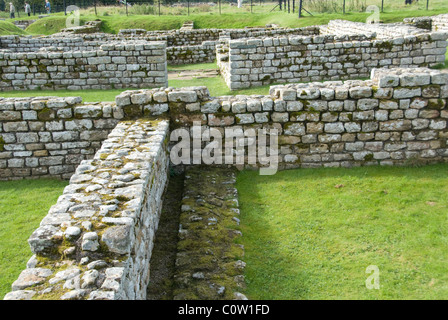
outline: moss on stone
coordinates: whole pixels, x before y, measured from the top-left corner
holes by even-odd
[[[364,156],[364,161],[369,161],[373,160],[373,154],[371,153],[367,154]]]
[[[4,151],[4,147],[6,143],[5,142],[5,141],[1,135],[0,137],[0,151]]]
[[[38,119],[42,121],[47,121],[51,120],[55,118],[55,112],[51,109],[47,107],[44,107],[44,108],[38,111],[37,114]]]
[[[435,109],[440,110],[444,108],[445,106],[445,101],[442,99],[429,99],[427,108],[428,107],[430,109]]]

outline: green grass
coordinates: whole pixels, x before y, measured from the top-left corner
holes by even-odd
[[[68,182],[56,180],[21,180],[19,181],[0,181],[0,299],[3,299],[4,295],[11,290],[11,285],[17,278],[22,270],[26,267],[26,263],[32,255],[27,240],[33,231],[38,227],[41,220],[47,213],[50,207],[55,204]]]
[[[148,30],[162,30],[179,29],[185,21],[194,21],[195,28],[232,28],[259,27],[274,23],[284,27],[300,27],[325,24],[334,19],[343,19],[353,21],[365,22],[370,13],[360,12],[349,12],[344,15],[340,13],[319,13],[313,12],[313,16],[306,15],[299,20],[296,14],[277,11],[269,12],[276,3],[268,3],[261,6],[254,6],[254,13],[250,13],[248,4],[242,9],[224,5],[221,15],[217,12],[217,8],[203,12],[195,12],[189,15],[177,8],[163,8],[165,15],[139,15],[131,14],[127,17],[123,8],[111,7],[98,8],[98,15],[94,14],[93,8],[81,11],[81,23],[97,19],[103,20],[102,31],[110,33],[118,33],[120,29],[141,28]],[[434,15],[448,12],[448,4],[440,0],[431,1],[430,11],[425,11],[422,5],[404,6],[403,0],[395,0],[392,5],[386,6],[385,12],[381,13],[380,18],[385,23],[402,21],[406,17],[412,17]],[[46,35],[58,32],[65,27],[66,17],[61,13],[56,13],[46,18],[40,19],[27,28],[26,32],[30,34],[42,34]],[[369,2],[380,6],[381,1],[376,0]],[[181,11],[184,15],[178,15]]]
[[[53,90],[40,90],[18,91],[13,91],[1,92],[0,95],[2,97],[27,97],[48,96],[67,97],[78,96],[82,97],[84,102],[115,101],[115,97],[127,89],[113,89],[111,90],[83,90],[79,91],[65,90],[51,91]]]
[[[250,299],[448,299],[448,274],[445,269],[448,258],[448,165],[442,164],[417,168],[405,167],[365,167],[349,169],[303,169],[283,171],[271,176],[261,176],[255,171],[244,171],[239,174],[237,181],[241,214],[242,243],[245,247],[247,294]],[[368,290],[364,284],[368,276],[365,269],[370,265],[378,265],[380,274],[380,290]]]
[[[0,35],[24,35],[27,33],[26,32],[16,26],[12,23],[8,21],[0,20]]]
[[[72,96],[81,96],[84,102],[115,101],[115,97],[127,89],[114,89],[110,90],[83,90],[79,91],[63,90],[53,91],[49,90],[9,91],[1,92],[0,97],[26,97],[49,96],[67,97]],[[187,80],[169,80],[169,86],[174,87],[205,86],[209,89],[211,96],[233,95],[244,94],[249,95],[253,94],[268,95],[270,85],[247,89],[230,91],[221,77],[215,77],[209,78]],[[138,90],[136,89],[128,89],[131,90]]]
[[[174,71],[172,70],[179,71],[198,70],[207,70],[218,69],[216,62],[213,62],[209,63],[199,63],[195,64],[175,65],[168,65],[167,70],[170,71]]]

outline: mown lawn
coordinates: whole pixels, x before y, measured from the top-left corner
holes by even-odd
[[[332,8],[321,8],[320,1],[314,1],[319,5],[313,6],[305,2],[305,7],[313,13],[313,17],[305,12],[302,18],[298,19],[297,11],[289,14],[284,11],[272,10],[277,2],[253,2],[252,14],[250,7],[250,2],[244,2],[243,8],[239,9],[224,3],[220,15],[218,6],[203,6],[199,8],[190,7],[190,15],[187,15],[187,8],[179,8],[162,6],[162,15],[158,16],[158,7],[148,5],[144,6],[134,5],[127,14],[124,6],[98,6],[96,10],[92,7],[80,11],[80,24],[98,19],[103,20],[102,31],[110,33],[118,33],[120,29],[141,28],[148,30],[167,30],[180,28],[185,21],[194,21],[195,28],[232,28],[259,27],[268,24],[277,24],[284,27],[300,27],[325,24],[334,19],[341,19],[364,22],[372,14],[366,12],[366,4],[381,7],[381,0],[370,0],[366,2],[358,1],[347,1],[346,14],[342,14],[342,1],[332,1],[338,5]],[[412,6],[405,5],[403,0],[390,0],[385,2],[385,10],[380,15],[380,20],[386,23],[391,22],[400,22],[406,17],[426,16],[439,14],[448,12],[448,5],[445,0],[431,0],[428,12],[426,8],[426,1],[414,2]],[[66,16],[62,12],[54,13],[49,17],[38,20],[27,28],[26,32],[33,35],[50,34],[58,32],[66,26]],[[7,18],[8,13],[0,13],[0,16]],[[18,20],[27,19],[22,15]],[[296,1],[296,10],[299,5]]]
[[[19,181],[0,181],[0,299],[3,299],[4,295],[11,290],[11,285],[17,278],[22,270],[26,267],[26,263],[32,255],[27,240],[33,231],[38,227],[41,220],[47,213],[50,207],[55,204],[68,182],[56,180],[21,180]]]
[[[448,299],[448,274],[445,269],[448,255],[448,164],[420,167],[366,167],[347,169],[300,169],[279,172],[272,176],[261,176],[255,171],[241,171],[237,181],[241,214],[242,243],[245,247],[246,277],[248,285],[246,293],[250,299]],[[370,264],[379,267],[380,289],[366,289],[366,280],[370,274],[365,271]]]

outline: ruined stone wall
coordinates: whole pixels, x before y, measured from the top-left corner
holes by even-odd
[[[432,29],[433,31],[444,32],[448,32],[448,14],[441,14],[443,15],[439,15],[431,17],[432,19]]]
[[[68,97],[64,98],[52,97],[22,98],[0,98],[0,180],[5,180],[29,178],[56,178],[69,179],[81,161],[92,158],[99,149],[103,141],[120,120],[141,118],[151,114],[157,109],[163,111],[168,110],[168,106],[162,99],[158,99],[157,94],[153,99],[150,92],[135,96],[132,101],[140,105],[139,107],[118,107],[112,102],[105,102],[93,104],[83,103],[81,97]],[[146,105],[150,102],[154,104]]]
[[[206,87],[126,91],[116,97],[116,104],[81,105],[64,101],[61,107],[52,101],[42,102],[43,98],[29,99],[5,99],[1,101],[0,116],[2,120],[0,128],[1,146],[0,171],[2,179],[10,179],[54,175],[67,178],[79,161],[90,157],[98,147],[101,140],[120,119],[135,119],[140,117],[165,115],[171,119],[172,129],[180,127],[191,127],[194,121],[198,121],[203,125],[218,128],[224,133],[224,128],[274,128],[279,131],[280,157],[280,168],[326,166],[347,166],[371,164],[381,164],[402,165],[413,161],[428,162],[445,161],[446,155],[447,120],[446,103],[448,96],[448,72],[426,69],[376,69],[373,80],[338,81],[280,86],[272,86],[268,96],[227,96],[212,98]]]
[[[4,98],[0,100],[0,180],[36,177],[47,177],[68,179],[73,173],[77,165],[83,160],[92,158],[96,151],[100,148],[101,144],[120,119],[125,116],[122,110],[115,110],[113,103],[83,104],[80,97],[59,98],[55,97],[39,97],[37,98]]]
[[[448,14],[442,14],[440,15],[424,17],[419,17],[405,18],[403,21],[404,23],[412,25],[418,28],[426,29],[427,30],[431,30],[435,32],[448,32]]]
[[[228,35],[233,39],[258,37],[288,35],[301,35],[306,36],[319,34],[319,27],[305,27],[303,28],[256,28],[234,29],[199,29],[183,30],[153,31],[149,31],[144,34],[138,34],[129,30],[119,33],[119,35],[134,34],[143,39],[155,41],[167,41],[167,46],[182,46],[199,45],[206,41],[217,41],[222,36]]]
[[[227,45],[229,53],[227,58],[220,56],[218,60],[218,64],[221,70],[228,69],[226,82],[232,90],[264,85],[274,83],[284,83],[363,78],[367,78],[373,68],[411,67],[433,66],[445,62],[445,56],[448,33],[427,33],[379,40],[371,39],[372,35],[338,36],[331,35],[307,37],[281,37],[258,39],[251,39],[229,40]]]
[[[93,159],[83,161],[72,177],[63,194],[28,240],[34,256],[27,262],[27,267],[12,285],[12,291],[5,296],[5,300],[30,299],[57,300],[126,300],[145,299],[149,278],[150,259],[161,210],[162,197],[168,177],[168,167],[169,161],[167,149],[168,122],[163,120],[139,120],[120,122],[111,133]]]
[[[189,64],[202,63],[213,62],[216,58],[216,42],[212,41],[205,41],[200,45],[181,46],[169,47],[167,49],[167,63],[173,65]]]
[[[280,157],[280,169],[298,167],[344,167],[379,164],[384,165],[398,165],[446,161],[448,153],[446,144],[448,115],[446,108],[448,93],[448,72],[426,69],[386,69],[375,71],[373,79],[364,81],[356,80],[301,84],[271,87],[269,96],[230,96],[211,98],[205,87],[152,91],[153,96],[167,102],[169,110],[165,111],[154,104],[153,111],[158,114],[166,112],[170,117],[174,127],[191,127],[194,121],[198,121],[205,126],[218,128],[225,135],[225,128],[256,128],[277,129],[279,133]],[[133,95],[142,93],[129,91],[117,96],[116,101],[119,106],[133,106]]]
[[[10,50],[13,52],[34,52],[40,50],[38,49],[53,47],[60,51],[73,51],[96,50],[103,44],[105,44],[111,41],[119,41],[124,39],[114,36],[109,36],[105,34],[83,34],[75,35],[71,34],[66,36],[54,35],[42,37],[24,36],[11,35],[5,36],[0,36],[0,48],[4,50]]]
[[[377,23],[373,24],[368,24],[360,22],[355,22],[343,20],[331,20],[328,24],[320,27],[321,34],[342,35],[355,35],[360,34],[373,35],[379,39],[395,38],[399,36],[406,37],[404,36],[415,35],[427,32],[427,30],[421,29],[416,26],[399,23],[381,24]]]
[[[164,42],[141,42],[135,42],[103,44],[97,50],[87,51],[45,52],[26,52],[22,53],[0,52],[0,91],[17,90],[60,90],[65,89],[72,90],[156,87],[167,86],[166,47]]]
[[[45,98],[27,99],[5,99],[0,101],[0,117],[22,117],[16,121],[2,119],[0,134],[1,139],[13,137],[19,141],[8,143],[2,142],[2,148],[29,148],[25,133],[32,123],[27,117],[40,119],[44,126],[31,137],[51,136],[55,138],[62,122],[66,129],[72,118],[54,122],[50,126],[41,118],[43,114],[52,117],[70,115],[80,121],[69,125],[85,126],[92,117],[94,126],[109,115],[111,127],[118,122],[92,160],[82,160],[64,193],[28,240],[34,255],[4,299],[145,299],[154,234],[157,229],[163,191],[166,183],[169,160],[169,129],[186,128],[190,132],[194,122],[199,122],[206,128],[216,128],[226,137],[226,129],[266,129],[270,134],[276,130],[279,146],[279,169],[321,167],[347,167],[369,165],[410,165],[448,161],[447,129],[448,70],[412,69],[375,69],[370,80],[332,81],[272,86],[269,95],[211,97],[206,87],[172,88],[126,91],[117,96],[114,105],[81,106],[78,98],[62,99],[63,106]],[[190,287],[188,281],[202,282],[216,297],[231,297],[232,291],[225,291],[223,287],[238,291],[239,281],[225,285],[212,269],[200,273],[178,268],[178,279],[184,288],[176,292],[179,298],[198,296],[205,291],[196,291],[196,286]],[[184,196],[182,210],[186,218],[190,218],[193,206]],[[238,261],[231,264],[234,272],[241,272],[245,263]],[[21,156],[8,150],[0,153],[2,159]],[[244,139],[245,150],[260,142],[255,139]],[[195,251],[180,251],[179,258],[194,257]],[[247,168],[259,168],[266,164],[245,162]],[[180,247],[188,235],[181,232]],[[219,205],[216,199],[210,197],[205,199]],[[76,134],[69,143],[74,143],[79,139]],[[117,122],[126,118],[139,120]],[[235,298],[245,298],[236,293]]]
[[[44,37],[20,36],[0,36],[0,48],[3,49],[3,53],[12,52],[14,53],[37,52],[35,51],[46,52],[92,51],[101,50],[102,46],[110,44],[112,42],[124,42],[128,44],[137,41],[147,41],[166,42],[167,46],[167,62],[174,65],[213,62],[216,57],[215,43],[222,37],[228,37],[232,39],[251,37],[289,35],[314,35],[319,34],[319,27],[306,27],[293,29],[277,28],[220,29],[202,29],[180,30],[156,31],[148,31],[137,29],[131,29],[121,30],[118,35],[99,33],[78,34],[62,33]]]

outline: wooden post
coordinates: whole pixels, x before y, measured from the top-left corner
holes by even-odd
[[[382,0],[381,11],[382,12],[384,12],[384,0]]]
[[[188,0],[187,3],[187,14],[189,17],[189,15],[190,1]]]
[[[345,14],[346,0],[343,0],[343,14]]]
[[[94,1],[95,15],[97,15],[97,11],[96,0]],[[127,2],[126,5],[127,7]]]
[[[429,8],[429,0],[427,0],[426,6],[426,10],[430,9]]]
[[[302,16],[302,4],[303,0],[300,0],[299,5],[299,12],[298,17],[301,18]]]

